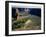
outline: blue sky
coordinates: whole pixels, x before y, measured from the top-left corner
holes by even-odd
[[[41,9],[39,8],[28,8],[30,10],[28,12],[33,15],[35,15],[41,17]],[[13,7],[12,10],[12,16],[15,16],[16,10],[17,9]],[[23,12],[26,10],[23,10],[27,8],[19,8],[18,9],[20,12],[22,11]]]

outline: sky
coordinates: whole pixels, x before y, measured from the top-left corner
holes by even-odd
[[[39,8],[27,8],[29,9],[25,8],[18,8],[19,11],[23,13],[25,10],[25,9],[30,13],[28,14],[35,15],[41,17],[41,9]],[[12,16],[14,17],[16,12],[16,8],[13,7],[12,10]]]

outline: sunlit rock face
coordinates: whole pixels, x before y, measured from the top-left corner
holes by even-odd
[[[29,26],[30,25],[32,25],[32,21],[31,20],[27,20],[24,25],[25,25],[24,28],[24,29]],[[29,28],[27,28],[27,29],[28,29]]]
[[[31,26],[32,22],[31,20],[28,20],[24,23],[27,25],[29,25],[30,24]]]
[[[17,8],[16,11],[17,15],[18,13],[17,20],[25,18],[29,15],[29,9],[27,8],[25,8],[24,11],[19,11]],[[15,13],[15,15],[16,15],[16,14]]]
[[[20,20],[26,18],[23,16],[17,16],[17,20]]]

